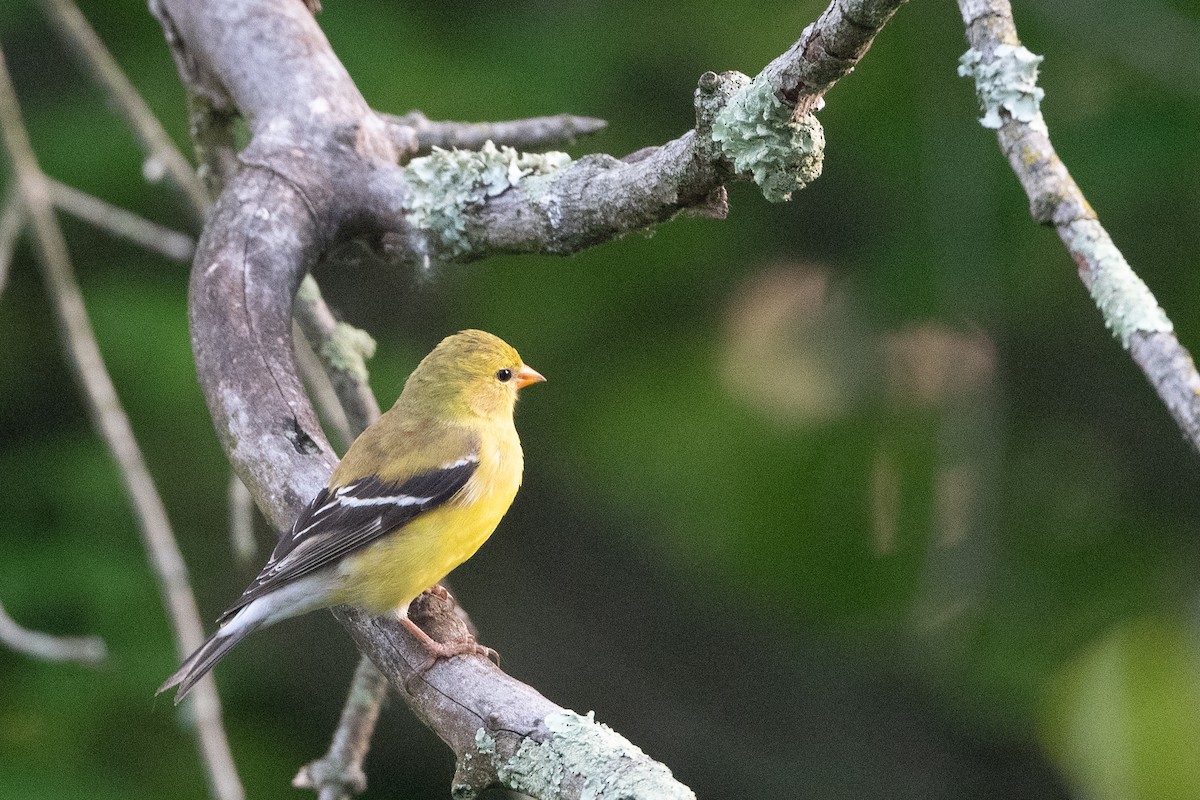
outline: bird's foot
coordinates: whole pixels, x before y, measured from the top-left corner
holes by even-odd
[[[499,654],[494,649],[480,644],[467,633],[468,638],[448,643],[439,642],[431,637],[414,622],[406,616],[401,616],[400,620],[416,638],[420,640],[428,652],[429,658],[425,663],[414,671],[405,682],[405,691],[411,694],[412,682],[423,677],[439,661],[463,655],[471,655],[484,657],[499,665]]]

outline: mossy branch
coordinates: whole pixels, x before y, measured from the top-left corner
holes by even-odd
[[[1191,356],[1174,335],[1172,323],[1144,281],[1136,274],[1099,221],[1097,215],[1053,147],[1040,107],[1045,92],[1035,83],[1041,58],[1020,45],[1009,0],[958,0],[971,49],[961,58],[959,73],[975,80],[982,110],[981,125],[997,132],[999,144],[1028,197],[1033,220],[1054,227],[1076,264],[1080,278],[1101,313],[1104,322],[1143,371],[1191,445],[1200,451],[1200,379]]]

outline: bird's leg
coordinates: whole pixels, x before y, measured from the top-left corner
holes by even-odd
[[[470,654],[484,656],[499,666],[500,660],[498,652],[491,648],[478,643],[470,629],[466,629],[460,633],[466,637],[467,641],[460,642],[456,645],[438,644],[443,647],[457,649],[452,655]],[[438,583],[426,590],[427,597],[425,605],[428,605],[428,599],[434,599],[442,601],[447,608],[448,612],[456,614],[457,603],[451,592],[443,584]],[[442,658],[451,656],[438,656]],[[437,641],[427,636],[432,641]],[[404,619],[408,619],[406,613]],[[459,651],[458,647],[464,648]]]
[[[428,652],[429,660],[415,670],[405,683],[405,691],[411,693],[411,683],[414,679],[422,677],[440,660],[447,659],[462,655],[472,655],[485,657],[499,664],[499,654],[491,648],[480,645],[450,609],[450,618],[458,623],[458,629],[444,632],[455,636],[456,640],[449,642],[440,642],[432,637],[408,616],[408,607],[397,609],[397,616],[400,621],[422,644]],[[454,600],[442,586],[436,586],[428,592],[432,597],[452,607]]]

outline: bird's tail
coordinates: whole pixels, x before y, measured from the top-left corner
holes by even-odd
[[[179,669],[158,688],[156,694],[160,694],[173,687],[178,687],[174,700],[177,706],[198,681],[205,675],[239,642],[258,627],[258,624],[238,626],[222,626],[200,647],[185,660]]]

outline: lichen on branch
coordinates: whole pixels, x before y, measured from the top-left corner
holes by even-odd
[[[960,59],[959,76],[974,78],[983,114],[979,121],[984,128],[999,129],[1003,122],[1000,111],[1005,110],[1016,120],[1044,133],[1047,129],[1040,110],[1040,103],[1044,96],[1044,90],[1037,86],[1038,66],[1045,57],[1033,53],[1023,46],[1004,43],[996,46],[991,59],[986,61],[983,53],[975,48],[969,49]]]
[[[409,223],[436,239],[435,247],[424,247],[426,260],[435,254],[438,259],[451,259],[471,251],[467,213],[512,187],[522,185],[531,196],[542,195],[558,172],[571,163],[570,155],[562,152],[522,153],[508,146],[497,147],[489,139],[479,151],[434,149],[431,155],[412,160],[403,171],[411,191],[405,201],[405,216]]]
[[[1131,267],[1102,226],[1095,220],[1077,220],[1066,226],[1062,232],[1064,242],[1078,261],[1082,262],[1081,277],[1094,301],[1101,312],[1106,325],[1128,350],[1134,333],[1172,333],[1173,325],[1147,286]]]
[[[824,134],[822,126],[813,114],[807,113],[795,117],[793,108],[780,100],[765,73],[752,80],[741,76],[745,83],[734,94],[712,122],[712,137],[732,164],[738,174],[750,176],[770,202],[789,201],[793,192],[802,189],[820,176],[823,164]]]
[[[502,785],[539,798],[574,796],[603,800],[607,798],[626,800],[695,800],[695,793],[675,780],[667,767],[648,758],[643,751],[623,736],[595,719],[594,711],[582,716],[567,709],[558,709],[541,720],[547,736],[542,742],[533,737],[525,737],[511,757],[498,757],[497,740],[482,726],[475,734],[475,753],[464,753],[463,759],[477,758],[494,761],[492,768]],[[478,796],[480,786],[458,781],[451,792],[455,800],[469,800]],[[571,792],[564,791],[567,785],[578,784]],[[470,773],[460,769],[460,775]]]

